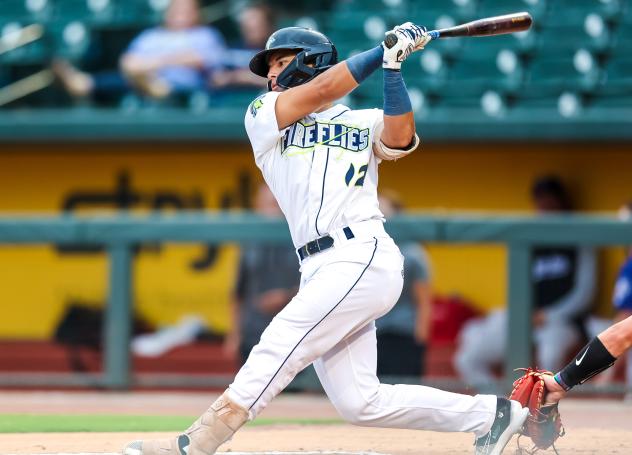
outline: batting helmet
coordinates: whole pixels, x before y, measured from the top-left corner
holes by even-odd
[[[271,35],[266,43],[265,49],[256,54],[251,60],[249,65],[251,72],[266,78],[269,70],[268,60],[271,53],[278,50],[295,50],[299,51],[295,57],[277,77],[275,82],[282,88],[288,88],[300,85],[308,81],[337,63],[337,50],[331,41],[323,34],[317,31],[301,27],[286,27],[275,32]]]

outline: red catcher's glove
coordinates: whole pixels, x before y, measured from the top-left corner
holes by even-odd
[[[537,449],[546,449],[552,446],[557,439],[565,434],[557,404],[544,406],[545,386],[542,374],[552,374],[546,371],[528,368],[523,376],[513,383],[513,389],[509,398],[517,401],[521,403],[523,407],[528,407],[530,412],[523,428],[522,434],[530,437]]]

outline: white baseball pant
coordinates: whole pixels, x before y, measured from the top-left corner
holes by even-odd
[[[252,419],[279,393],[286,387],[296,374],[313,362],[320,380],[329,398],[342,417],[353,423],[366,426],[460,432],[472,432],[478,437],[487,433],[493,423],[496,407],[496,397],[491,395],[468,396],[415,385],[395,385],[381,384],[376,375],[377,352],[374,320],[389,311],[401,294],[403,258],[394,242],[384,231],[381,222],[370,221],[351,227],[356,237],[350,240],[334,233],[334,247],[305,259],[301,266],[302,275],[300,291],[290,303],[273,319],[230,386],[228,392],[230,398],[248,410]]]

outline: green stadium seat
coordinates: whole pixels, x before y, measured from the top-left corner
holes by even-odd
[[[599,14],[607,18],[615,20],[622,13],[624,1],[619,0],[553,0],[549,2],[549,10],[547,16],[547,21],[564,20],[571,22],[580,21],[590,12]]]
[[[482,59],[494,58],[501,50],[506,49],[511,50],[517,54],[522,56],[531,54],[534,50],[536,40],[534,32],[528,32],[524,34],[510,34],[487,37],[482,37],[479,39],[464,39],[463,54],[469,57],[476,57]]]
[[[632,23],[628,24],[622,23],[613,31],[613,53],[620,54],[628,54],[632,53]]]
[[[632,58],[628,53],[627,58],[613,58],[606,64],[602,84],[598,89],[598,93],[609,95],[632,95]]]
[[[603,96],[597,97],[590,101],[589,106],[592,108],[600,109],[605,108],[605,109],[612,108],[624,108],[629,109],[629,116],[632,116],[632,95],[628,93],[628,94],[623,96],[619,95],[615,96]]]
[[[55,10],[55,17],[57,21],[68,21],[77,20],[92,24],[101,24],[112,25],[124,12],[119,10],[122,6],[118,0],[65,0],[56,3]],[[125,14],[129,14],[134,12],[134,6],[124,5]],[[137,2],[127,2],[131,4]]]
[[[46,35],[36,40],[24,45],[14,48],[12,46],[17,45],[20,38],[20,34],[26,24],[15,21],[4,22],[0,20],[0,39],[4,45],[10,46],[12,49],[1,55],[0,60],[1,64],[20,65],[28,65],[41,63],[47,60],[50,53],[50,47]]]
[[[407,85],[417,87],[425,93],[432,94],[437,94],[441,92],[445,84],[448,72],[448,65],[441,53],[431,47],[422,52],[414,53],[404,64],[402,68],[402,72]]]
[[[44,22],[50,19],[53,8],[53,0],[2,0],[0,3],[0,18],[7,20],[16,20],[25,21],[30,23],[37,22]]]
[[[609,42],[608,38],[596,39],[589,36],[585,31],[582,25],[577,26],[557,27],[549,27],[542,29],[538,35],[537,42],[538,54],[542,55],[546,54],[551,56],[555,55],[568,54],[580,48],[587,48],[595,51],[599,51],[605,49]]]
[[[52,31],[56,55],[75,61],[81,59],[91,44],[91,30],[88,24],[80,21],[74,21],[65,23],[56,23]]]
[[[553,96],[566,91],[591,92],[598,86],[600,74],[599,67],[587,51],[580,51],[571,57],[535,59],[530,65],[526,73],[525,86],[521,91],[525,98],[539,98],[549,96]]]
[[[411,7],[410,2],[414,3],[414,0],[338,0],[333,10],[334,14],[341,13],[352,12],[379,13],[386,15],[395,14],[410,10]]]
[[[506,51],[492,61],[465,58],[457,60],[450,69],[443,92],[445,97],[479,97],[489,89],[503,93],[512,93],[520,88],[523,76],[521,64],[517,57],[509,51]]]
[[[479,17],[487,17],[525,11],[529,12],[532,15],[536,28],[539,22],[546,12],[547,0],[481,0],[477,12]]]

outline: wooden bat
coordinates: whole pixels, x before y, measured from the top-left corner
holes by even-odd
[[[532,18],[529,13],[525,12],[517,13],[480,19],[460,25],[438,30],[429,31],[428,33],[433,40],[436,39],[449,37],[478,36],[490,36],[511,33],[528,30],[532,24]],[[389,49],[397,43],[397,36],[393,33],[389,33],[385,39],[385,44]]]

